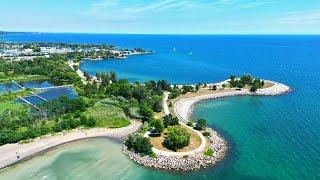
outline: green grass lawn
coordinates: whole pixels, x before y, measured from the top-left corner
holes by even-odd
[[[28,81],[46,80],[50,79],[46,76],[40,75],[23,75],[21,76],[17,76],[5,78],[0,78],[0,83],[7,83],[12,81],[13,80],[17,82]]]
[[[111,104],[106,104],[97,102],[94,106],[90,108],[85,112],[83,113],[88,117],[92,117],[96,119],[97,121],[97,126],[102,127],[115,128],[124,127],[130,125],[130,121],[127,119],[123,109]]]
[[[0,93],[0,103],[3,102],[11,101],[15,99],[19,96],[23,97],[26,96],[32,92],[32,90],[31,89],[27,89],[25,90],[21,90],[14,92],[10,92]]]
[[[10,109],[18,109],[22,107],[23,105],[20,103],[18,103],[10,101],[6,101],[4,102],[0,102],[0,114],[2,114],[5,110]]]

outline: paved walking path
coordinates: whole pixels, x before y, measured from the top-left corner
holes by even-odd
[[[153,146],[152,151],[158,155],[171,156],[180,156],[178,157],[184,156],[188,156],[197,154],[203,152],[205,149],[207,141],[205,137],[202,134],[202,133],[196,130],[191,127],[187,126],[183,121],[181,121],[181,125],[195,132],[201,138],[201,142],[200,146],[196,149],[191,151],[185,152],[177,152],[165,151],[154,148]],[[164,113],[167,115],[171,114],[170,113],[167,101],[170,93],[168,92],[164,92],[163,105]]]

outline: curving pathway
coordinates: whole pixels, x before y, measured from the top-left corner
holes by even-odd
[[[198,134],[201,139],[201,143],[199,147],[196,149],[192,151],[184,152],[173,152],[160,150],[153,147],[152,149],[154,153],[158,154],[156,155],[171,156],[188,156],[197,154],[202,152],[205,150],[206,144],[207,142],[205,137],[200,132],[195,130],[192,128],[188,126],[182,122],[181,125],[193,131],[197,134]],[[170,93],[168,92],[164,92],[163,105],[164,113],[167,115],[171,114],[170,113],[167,101],[168,101],[168,97]]]

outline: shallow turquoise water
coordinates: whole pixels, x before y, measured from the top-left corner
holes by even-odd
[[[16,165],[0,172],[0,179],[8,179],[12,180],[19,179],[48,179],[52,180],[75,179],[79,180],[86,179],[159,179],[168,178],[168,176],[160,171],[147,169],[137,165],[126,157],[121,151],[122,144],[118,141],[102,138],[95,139],[89,139],[76,142],[58,148],[45,153],[30,160]],[[177,175],[171,174],[169,178],[178,178]]]
[[[151,79],[165,79],[171,82],[184,83],[199,82],[213,82],[223,80],[231,74],[238,74],[249,73],[256,76],[285,83],[293,88],[293,92],[282,96],[270,97],[236,97],[205,101],[195,107],[193,118],[206,118],[209,125],[220,131],[230,144],[230,150],[226,159],[217,166],[197,172],[183,174],[179,174],[150,170],[136,165],[127,159],[118,151],[112,151],[109,147],[116,147],[120,149],[120,145],[114,142],[96,141],[84,141],[82,147],[92,147],[91,151],[85,148],[80,156],[64,148],[56,150],[63,157],[55,163],[39,164],[32,160],[30,165],[21,165],[21,167],[30,168],[26,172],[46,167],[48,171],[55,171],[62,177],[66,176],[76,170],[77,166],[72,165],[67,172],[62,170],[57,171],[55,167],[79,162],[79,165],[94,168],[82,169],[88,174],[93,175],[98,174],[102,177],[112,174],[109,179],[166,179],[170,178],[177,179],[298,179],[320,179],[320,70],[320,36],[193,36],[125,35],[55,34],[34,34],[29,33],[20,35],[11,35],[6,38],[11,41],[102,43],[111,43],[123,47],[140,47],[158,52],[149,56],[134,56],[124,60],[93,62],[84,62],[80,68],[93,74],[98,71],[106,71],[115,70],[123,78],[128,78],[132,81],[138,80],[143,81]],[[89,163],[97,160],[97,157],[109,157],[122,159],[111,163],[104,162],[107,166],[100,165],[95,166]],[[1,172],[11,177],[21,173],[13,173],[9,167],[8,172]],[[76,177],[86,179],[85,173],[84,173]],[[94,157],[94,152],[99,154],[103,150],[101,156]],[[89,157],[85,160],[77,161],[82,157]],[[175,52],[171,52],[173,48],[177,48]],[[114,167],[118,168],[116,173]]]
[[[290,95],[285,95],[281,97],[239,97],[225,98],[214,101],[215,100],[206,101],[199,104],[195,107],[193,117],[194,119],[201,118],[205,118],[211,126],[217,129],[229,140],[231,147],[229,155],[229,159],[223,166],[222,176],[230,178],[241,177],[245,177],[287,179],[315,179],[320,178],[319,169],[319,149],[315,148],[320,145],[318,130],[320,129],[319,122],[311,123],[312,119],[302,118],[304,113],[312,116],[313,111],[303,112],[299,106],[299,102],[292,102]],[[289,112],[295,111],[294,114]]]

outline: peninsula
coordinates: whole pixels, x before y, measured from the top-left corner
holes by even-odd
[[[47,57],[37,57],[23,61],[17,60],[0,59],[0,81],[7,82],[24,77],[31,78],[36,77],[40,79],[54,81],[61,85],[73,88],[77,93],[77,97],[73,99],[66,97],[57,97],[50,101],[38,95],[33,89],[27,89],[14,81],[21,89],[15,92],[5,92],[0,99],[3,105],[12,104],[12,108],[6,108],[0,111],[0,151],[2,155],[0,162],[0,169],[8,166],[46,150],[70,142],[86,138],[101,137],[112,137],[124,139],[123,153],[136,162],[144,166],[161,169],[180,171],[189,171],[207,167],[215,164],[224,157],[228,149],[228,144],[222,135],[206,125],[206,120],[202,119],[191,121],[189,118],[193,105],[201,100],[240,95],[279,95],[290,91],[289,87],[281,83],[255,78],[249,75],[238,76],[231,76],[228,80],[218,83],[202,83],[186,85],[173,85],[164,80],[154,81],[148,81],[142,84],[138,82],[132,83],[125,79],[118,79],[115,72],[105,73],[97,73],[95,77],[81,71],[79,67],[82,57],[77,53],[67,51],[60,54],[54,53]],[[28,95],[32,95],[41,99],[40,103],[34,104],[30,102],[28,104],[16,103],[15,98]],[[59,47],[70,48],[113,48],[109,47],[90,45],[70,45],[60,44]],[[40,44],[30,45],[33,49],[41,45]],[[143,50],[139,49],[130,53],[143,52]]]

